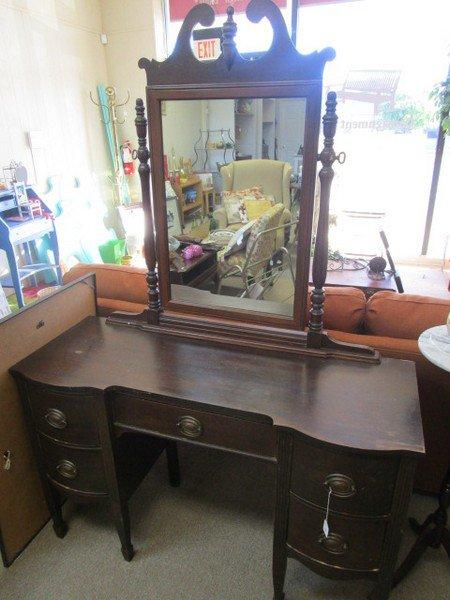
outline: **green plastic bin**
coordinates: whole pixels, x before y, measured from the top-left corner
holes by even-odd
[[[119,239],[115,240],[111,240],[99,246],[99,252],[102,259],[104,263],[115,264],[120,264],[122,258],[125,254],[126,240],[124,239]]]

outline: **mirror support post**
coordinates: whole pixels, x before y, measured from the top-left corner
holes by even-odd
[[[145,108],[143,100],[139,98],[136,101],[136,116],[135,123],[138,139],[138,148],[137,155],[140,163],[138,168],[141,184],[142,200],[145,217],[144,251],[147,270],[147,275],[146,279],[148,288],[148,298],[149,302],[147,314],[147,321],[151,324],[158,324],[160,308],[160,304],[155,243],[154,223],[150,195],[150,169],[149,162],[150,154],[147,144],[147,120],[145,116]]]
[[[336,105],[336,92],[329,92],[326,101],[326,111],[323,117],[324,147],[319,155],[318,159],[322,164],[319,176],[321,186],[320,193],[320,210],[315,245],[312,271],[313,287],[311,294],[311,306],[309,324],[308,342],[311,347],[322,347],[323,319],[325,294],[323,289],[326,279],[328,260],[329,207],[331,186],[334,175],[333,164],[338,158],[334,150],[334,139],[337,124]]]

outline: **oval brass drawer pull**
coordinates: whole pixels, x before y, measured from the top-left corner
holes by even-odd
[[[50,426],[56,429],[60,429],[61,430],[67,427],[67,419],[64,413],[57,409],[51,408],[45,415],[45,419]]]
[[[72,462],[68,460],[62,460],[57,464],[56,469],[61,476],[68,479],[75,479],[77,475],[77,469],[76,465]]]
[[[354,481],[349,477],[345,475],[335,473],[327,476],[324,482],[325,486],[330,490],[334,496],[341,498],[350,498],[356,494],[356,487]]]
[[[200,421],[194,417],[188,416],[182,416],[177,423],[177,427],[183,436],[194,439],[198,438],[202,435],[203,431],[203,427]]]
[[[327,538],[323,533],[319,538],[318,541],[321,546],[328,552],[334,554],[345,554],[348,550],[348,545],[344,538],[338,534],[334,533],[330,533]]]

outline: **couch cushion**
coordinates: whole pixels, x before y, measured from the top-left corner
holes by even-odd
[[[379,336],[387,336],[393,338],[412,339],[416,341],[423,331],[433,326],[445,323],[450,310],[450,300],[425,296],[405,294],[395,294],[391,292],[377,292],[369,299],[366,309],[366,318],[365,322],[367,333]]]
[[[357,288],[345,287],[325,287],[324,325],[326,329],[334,329],[346,332],[357,332],[360,328],[363,322],[365,315],[366,300],[363,292]],[[311,306],[310,295],[308,295],[308,312]]]
[[[77,264],[64,275],[63,282],[67,283],[88,273],[94,272],[96,276],[97,294],[99,298],[106,298],[146,305],[148,299],[147,294],[146,273],[146,269],[121,265],[105,264]]]

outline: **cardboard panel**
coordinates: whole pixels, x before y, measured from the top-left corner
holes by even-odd
[[[45,523],[49,516],[47,511],[26,430],[19,396],[14,381],[7,371],[10,367],[47,343],[88,316],[96,314],[95,289],[95,280],[93,275],[89,275],[62,288],[46,298],[0,321],[0,544],[4,564],[8,566]],[[11,455],[11,466],[9,470],[4,469],[5,462],[3,456],[7,450]]]

